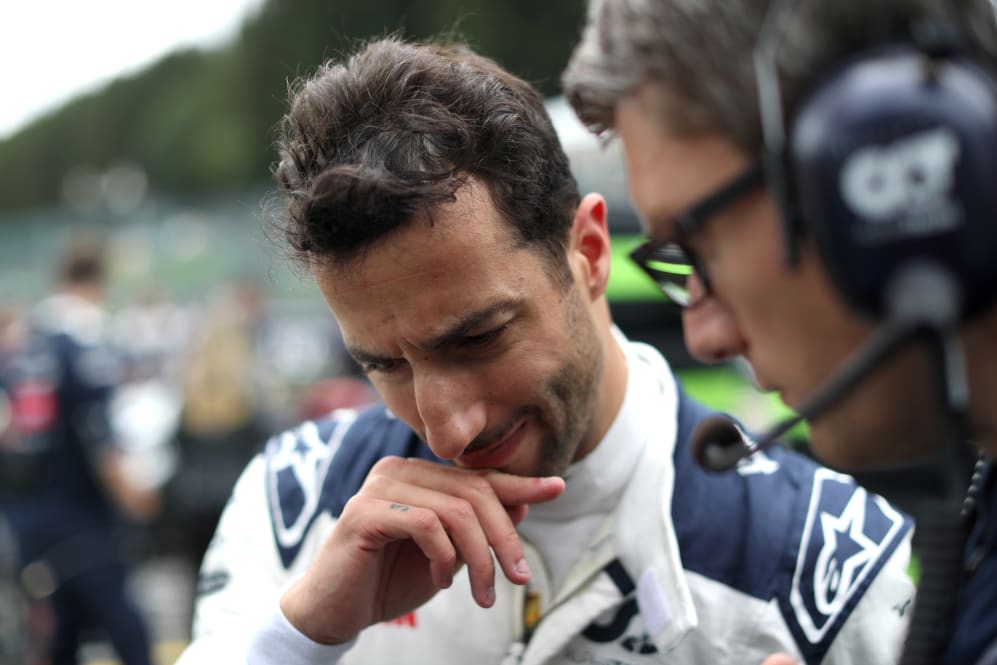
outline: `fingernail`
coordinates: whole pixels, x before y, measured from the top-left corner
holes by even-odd
[[[487,605],[490,606],[495,602],[495,590],[494,586],[490,586],[485,593],[485,600]]]
[[[516,562],[515,567],[516,572],[524,576],[530,576],[531,572],[530,568],[525,558],[522,558]]]

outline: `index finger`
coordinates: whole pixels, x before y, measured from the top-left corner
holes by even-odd
[[[556,476],[540,477],[530,477],[518,476],[497,471],[478,472],[478,474],[487,480],[499,501],[504,505],[510,506],[525,505],[550,501],[561,495],[565,488],[564,479]]]
[[[476,471],[419,459],[388,457],[379,461],[375,466],[377,472],[386,474],[397,480],[471,500],[487,492],[472,479],[479,478],[486,480],[492,494],[501,504],[508,506],[526,505],[550,501],[564,492],[564,479],[555,476],[541,477],[518,476],[498,471]]]

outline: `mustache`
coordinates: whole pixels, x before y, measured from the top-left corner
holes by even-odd
[[[464,449],[465,454],[472,453],[489,448],[507,437],[514,431],[528,418],[540,415],[540,409],[532,406],[528,407],[522,407],[515,412],[506,423],[498,427],[489,428],[474,438]]]

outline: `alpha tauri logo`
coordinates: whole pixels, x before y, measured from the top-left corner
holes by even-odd
[[[811,643],[817,644],[829,637],[856,594],[861,593],[896,549],[908,527],[902,515],[881,498],[855,486],[849,477],[824,469],[818,469],[815,474],[811,500],[802,536],[790,600],[799,628]]]
[[[857,239],[869,242],[892,240],[899,236],[921,236],[948,230],[962,221],[961,208],[952,193],[961,148],[959,139],[950,129],[939,127],[904,137],[886,145],[864,147],[851,154],[845,162],[840,175],[840,187],[842,198],[847,207],[865,223],[856,226]]]

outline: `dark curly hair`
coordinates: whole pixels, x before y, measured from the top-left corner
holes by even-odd
[[[379,239],[441,203],[455,200],[456,191],[471,177],[485,185],[494,203],[523,245],[540,248],[562,279],[569,274],[564,249],[580,193],[538,90],[461,44],[408,43],[395,36],[370,42],[344,63],[327,62],[309,77],[291,84],[289,112],[281,119],[278,140],[279,163],[274,167],[274,176],[287,208],[282,230],[295,257],[307,265],[315,262],[328,267],[354,259]]]

